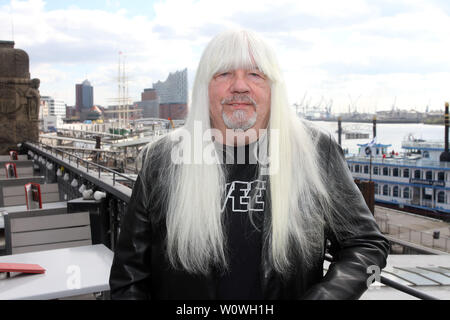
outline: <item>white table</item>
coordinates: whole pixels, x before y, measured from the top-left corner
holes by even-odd
[[[0,262],[5,263],[21,263],[38,264],[46,270],[45,274],[24,274],[14,277],[0,280],[0,300],[38,300],[62,298],[109,290],[109,277],[114,253],[102,244],[96,245],[52,250],[5,256],[0,256]],[[79,273],[79,283],[75,279]]]
[[[42,205],[42,209],[33,209],[36,210],[54,209],[63,208],[67,208],[67,201],[62,201],[60,202],[55,202],[43,203]],[[0,212],[6,211],[8,213],[20,212],[27,211],[27,206],[25,205],[20,205],[18,206],[14,206],[4,207],[0,208]],[[4,229],[4,218],[3,214],[0,214],[0,229]]]

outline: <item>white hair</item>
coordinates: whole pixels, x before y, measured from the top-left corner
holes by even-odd
[[[269,140],[268,152],[272,161],[283,161],[277,172],[268,177],[269,183],[266,197],[268,210],[265,214],[269,225],[267,236],[263,241],[272,267],[281,274],[287,274],[292,266],[292,255],[300,256],[306,266],[311,265],[323,249],[325,220],[333,226],[332,201],[325,185],[325,173],[321,171],[316,144],[317,135],[311,135],[311,130],[297,117],[288,104],[285,86],[274,52],[261,38],[252,32],[239,30],[225,32],[215,37],[205,49],[199,64],[193,88],[192,103],[183,129],[193,133],[195,121],[201,121],[204,131],[211,129],[208,87],[213,76],[218,72],[257,66],[270,80],[271,90],[271,104],[269,126],[270,130],[279,130],[279,143],[271,143],[271,134],[266,135]],[[191,273],[208,274],[212,265],[223,269],[227,269],[226,238],[222,208],[225,193],[226,173],[221,165],[204,163],[198,164],[173,164],[168,156],[175,146],[180,150],[193,150],[193,156],[204,149],[192,146],[196,143],[190,138],[177,139],[179,131],[175,130],[170,137],[153,144],[146,148],[146,162],[150,167],[156,158],[161,158],[158,168],[154,168],[157,178],[150,187],[157,190],[151,198],[157,200],[164,210],[161,214],[167,230],[167,256],[173,267],[181,267]],[[144,182],[150,171],[144,163],[141,175]],[[205,147],[211,141],[202,141],[199,147]],[[339,225],[345,228],[345,222]],[[170,140],[178,140],[172,144]]]

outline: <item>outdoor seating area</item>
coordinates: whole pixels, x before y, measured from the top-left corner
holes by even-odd
[[[6,254],[14,254],[32,252],[63,248],[90,245],[92,245],[89,212],[69,213],[62,211],[68,211],[63,209],[50,210],[36,210],[12,213],[4,216],[5,220],[5,242]]]
[[[26,198],[24,195],[24,185],[22,186],[18,186],[4,187],[2,191],[3,203],[4,207],[19,206],[26,205]],[[58,187],[58,184],[41,184],[40,186],[42,199],[42,203],[47,203],[56,202],[60,201],[60,195]]]
[[[6,188],[20,186],[18,187],[24,188],[25,184],[29,183],[33,183],[44,184],[45,182],[45,177],[43,176],[30,176],[26,177],[16,178],[14,179],[0,178],[0,208],[5,206],[4,201],[4,196],[3,189]],[[6,193],[8,194],[8,190]]]
[[[19,158],[16,160],[12,160],[10,155],[0,155],[0,166],[2,162],[20,161],[28,161],[28,159],[27,155],[20,155],[16,156]]]
[[[16,165],[17,169],[17,176],[18,178],[22,177],[26,177],[33,176],[33,171],[34,169],[32,165],[30,166],[26,165],[22,166]],[[0,179],[5,179],[6,177],[6,172],[3,168],[3,170],[0,170]],[[2,167],[4,168],[4,164]]]
[[[11,177],[6,170],[0,170],[0,263],[40,265],[46,271],[41,274],[0,272],[0,300],[35,299],[102,299],[108,296],[109,286],[109,274],[113,256],[113,252],[103,244],[94,241],[90,208],[95,206],[95,200],[76,199],[81,209],[64,200],[64,191],[59,184],[46,181],[46,172],[40,172],[40,166],[35,166],[32,160],[27,160],[27,155],[19,155],[17,160],[12,160],[10,156],[0,156],[0,166],[4,168],[6,163],[14,163],[17,177]],[[30,199],[37,200],[29,195],[25,186],[30,183],[38,184],[39,196],[37,209],[29,204]]]

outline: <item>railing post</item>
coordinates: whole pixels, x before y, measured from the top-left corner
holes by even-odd
[[[115,211],[115,202],[117,202],[113,199],[109,199],[108,203],[109,207],[109,211],[110,225],[110,234],[111,250],[113,250],[114,252],[115,247],[116,229],[115,216],[116,218]]]

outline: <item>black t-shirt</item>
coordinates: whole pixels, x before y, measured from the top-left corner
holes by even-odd
[[[261,278],[260,274],[262,245],[262,233],[264,214],[266,181],[258,180],[258,165],[248,162],[248,154],[254,145],[240,147],[245,148],[246,160],[244,164],[239,164],[236,154],[239,148],[233,148],[235,153],[235,160],[233,164],[224,164],[227,178],[226,193],[223,209],[225,227],[228,270],[218,275],[217,299],[239,300],[262,299]],[[254,201],[250,200],[254,194]]]

